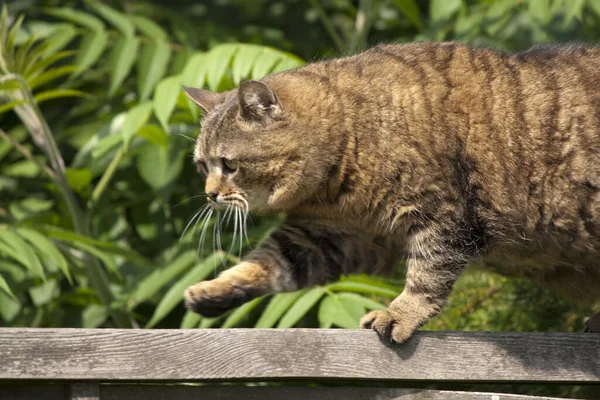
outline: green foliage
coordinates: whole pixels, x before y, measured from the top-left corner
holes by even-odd
[[[221,269],[235,264],[238,258],[213,250],[213,222],[207,225],[206,241],[199,246],[197,222],[187,223],[205,203],[197,198],[204,186],[189,159],[201,116],[196,106],[181,93],[181,84],[226,91],[245,79],[300,66],[303,60],[357,52],[366,46],[382,42],[455,39],[510,50],[524,49],[536,43],[572,40],[596,41],[600,32],[600,8],[595,0],[466,1],[410,0],[271,2],[174,1],[167,9],[142,0],[127,1],[124,8],[96,0],[39,1],[23,15],[18,8],[32,2],[15,2],[3,15],[0,30],[0,193],[0,320],[2,325],[102,327],[294,327],[357,327],[359,318],[369,310],[382,309],[402,291],[403,281],[354,275],[322,287],[256,299],[219,318],[204,318],[183,309],[182,290],[195,281],[213,278]],[[509,279],[475,270],[461,279],[443,314],[424,327],[428,329],[524,330],[581,330],[587,310],[577,309],[528,281]],[[255,246],[281,218],[255,217],[247,235]],[[228,250],[233,239],[228,229],[222,235],[222,247]]]

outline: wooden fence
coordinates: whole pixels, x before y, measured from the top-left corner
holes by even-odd
[[[455,382],[475,384],[490,383],[587,384],[600,385],[600,334],[540,333],[420,332],[405,345],[391,345],[380,340],[374,332],[360,330],[283,329],[149,330],[0,328],[0,400],[29,399],[51,400],[66,399],[187,399],[291,399],[347,400],[360,399],[392,400],[435,399],[468,400],[543,399],[547,398],[495,393],[459,392],[404,388]],[[310,382],[321,382],[324,386],[306,385]],[[250,382],[246,386],[232,384]]]

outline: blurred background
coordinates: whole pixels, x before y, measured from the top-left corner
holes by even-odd
[[[182,302],[183,289],[197,281],[211,278],[240,259],[239,242],[232,251],[232,227],[222,226],[219,252],[214,221],[206,222],[206,240],[201,244],[197,211],[203,206],[203,183],[190,157],[201,114],[181,93],[180,84],[222,91],[233,87],[245,78],[260,78],[271,72],[294,68],[307,62],[356,53],[374,44],[430,40],[456,40],[506,51],[524,50],[536,44],[575,41],[596,42],[600,36],[600,1],[592,0],[182,0],[59,1],[55,0],[8,0],[0,27],[0,326],[57,327],[159,327],[163,328],[256,327],[325,327],[358,328],[358,320],[367,310],[381,308],[403,290],[402,264],[394,277],[384,279],[361,275],[351,276],[323,287],[257,299],[215,320],[186,312]],[[507,279],[474,267],[461,278],[444,312],[423,328],[430,330],[549,331],[581,331],[593,310],[576,307],[526,280]],[[252,217],[241,253],[257,245],[282,217]],[[550,393],[593,398],[582,387],[551,388]],[[550,389],[531,387],[517,389],[529,393],[545,393]]]

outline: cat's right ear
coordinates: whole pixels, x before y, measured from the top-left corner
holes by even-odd
[[[207,112],[211,111],[215,106],[221,102],[222,98],[222,94],[199,88],[194,88],[190,87],[182,86],[182,88],[190,99],[193,101]]]

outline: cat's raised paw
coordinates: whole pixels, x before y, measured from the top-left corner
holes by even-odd
[[[413,335],[416,330],[413,324],[409,324],[405,321],[403,321],[399,314],[389,310],[375,310],[366,314],[360,321],[360,327],[363,329],[371,329],[375,331],[384,339],[396,343],[402,343],[409,339]]]
[[[218,280],[200,282],[186,289],[184,295],[185,303],[187,308],[206,317],[217,317],[229,310],[237,307],[251,299],[250,291],[239,286],[229,284]]]

